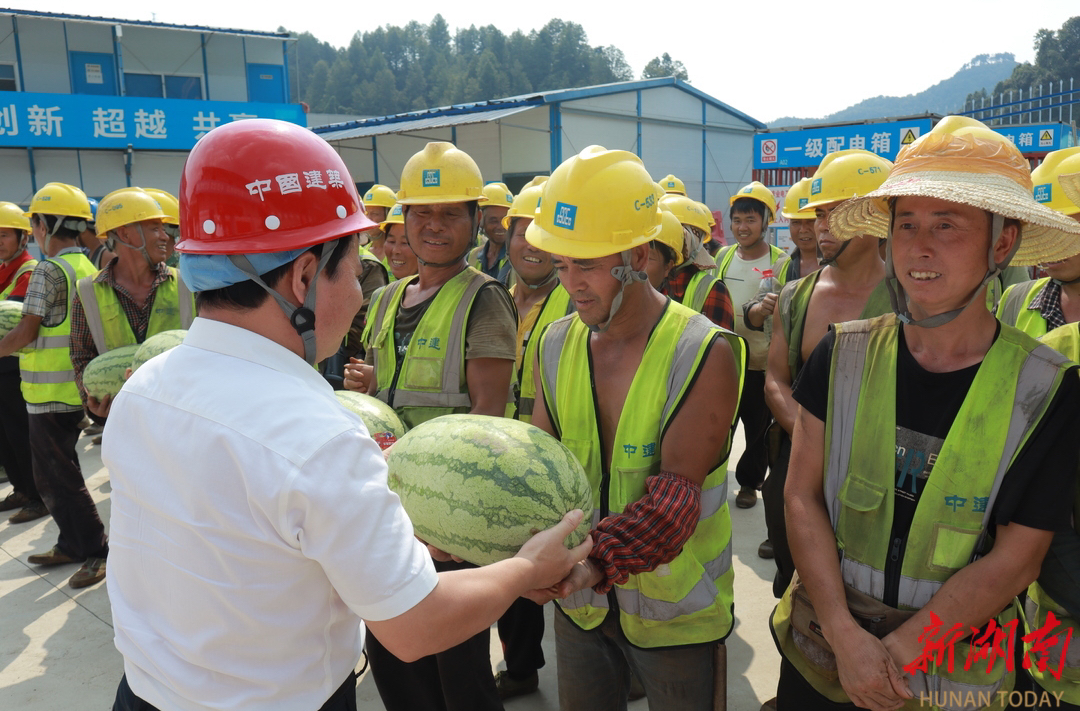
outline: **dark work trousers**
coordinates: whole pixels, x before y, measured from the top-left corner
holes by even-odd
[[[80,433],[78,425],[84,416],[82,411],[57,413],[29,414],[30,444],[33,462],[34,480],[42,499],[60,530],[57,544],[61,551],[74,558],[82,560],[89,557],[106,558],[108,554],[108,545],[104,527],[94,503],[85,485],[75,446]]]
[[[777,711],[845,711],[849,709],[854,711],[857,707],[852,703],[841,703],[833,702],[816,690],[800,673],[792,664],[785,659],[781,658],[781,667],[777,691],[776,704]]]
[[[529,677],[545,665],[545,660],[541,644],[545,626],[543,607],[525,598],[518,598],[498,621],[498,634],[503,646],[506,668],[512,679],[523,679]]]
[[[747,370],[737,418],[742,422],[746,445],[745,450],[736,467],[735,474],[739,486],[760,489],[765,479],[767,464],[767,456],[765,435],[771,420],[771,413],[766,405],[764,393],[765,375],[764,371]]]
[[[354,671],[318,711],[357,711],[356,688],[356,676]],[[158,709],[135,695],[130,688],[124,674],[119,684],[112,711],[158,711]]]
[[[367,633],[366,648],[372,674],[386,711],[503,711],[503,706],[496,687],[490,659],[490,629],[485,630],[462,643],[443,652],[427,656],[409,664],[397,658],[378,641],[369,629]],[[435,567],[438,572],[476,567],[467,563],[435,562]]]
[[[29,423],[26,405],[21,392],[21,381],[18,370],[17,361],[13,370],[8,370],[3,362],[9,358],[0,359],[0,463],[4,467],[15,492],[23,494],[33,501],[42,500],[34,482],[29,439]]]
[[[794,573],[794,565],[787,539],[784,506],[784,489],[787,476],[791,447],[791,437],[777,424],[773,424],[779,435],[779,450],[774,460],[769,462],[769,474],[762,487],[762,497],[768,538],[772,543],[777,570],[773,582],[773,593],[776,598],[780,598],[788,586]]]

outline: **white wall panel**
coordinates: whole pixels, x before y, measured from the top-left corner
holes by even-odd
[[[124,70],[128,72],[139,73],[153,73],[171,75],[203,75],[202,53],[200,47],[200,32],[172,31],[140,26],[124,26],[122,42]],[[235,72],[240,73],[243,67],[237,67]]]
[[[125,152],[117,150],[103,151],[95,151],[85,150],[79,152],[79,158],[81,162],[82,188],[87,195],[99,199],[111,191],[128,186],[125,168]],[[134,157],[137,164],[141,159],[141,154],[137,152]],[[150,183],[148,187],[159,187]]]
[[[284,61],[284,55],[282,41],[266,38],[245,37],[247,63],[271,64],[282,65]]]
[[[596,111],[606,113],[613,113],[636,118],[637,112],[637,91],[629,91],[562,102],[561,106],[574,109]]]
[[[15,63],[17,58],[15,37],[13,29],[13,18],[10,16],[4,16],[0,15],[0,61]],[[16,69],[16,77],[18,72]]]
[[[63,23],[33,18],[20,17],[17,19],[20,36],[20,50],[23,60],[23,73],[25,84],[22,91],[67,94],[71,92],[69,63],[65,48]]]
[[[702,119],[702,100],[675,87],[659,87],[642,91],[642,117],[693,123],[700,126]]]
[[[549,111],[547,107],[540,107],[507,117],[501,121],[502,168],[503,174],[533,173],[546,174],[550,172],[550,152]]]
[[[214,34],[207,36],[206,54],[209,73],[208,99],[215,101],[248,101],[247,85],[243,46],[240,37],[232,35]]]
[[[561,118],[563,133],[562,157],[564,161],[590,145],[601,145],[608,149],[635,152],[637,145],[637,119],[625,119],[607,118],[563,112]]]
[[[179,151],[173,152],[135,151],[132,174],[132,184],[141,187],[155,187],[166,191],[178,196],[182,171],[188,153]]]
[[[107,24],[72,21],[61,23],[54,21],[54,24],[66,26],[67,34],[67,51],[95,52],[112,54],[114,50],[113,35],[113,25]],[[20,18],[20,29],[24,19]],[[20,38],[20,44],[24,40]]]
[[[30,177],[28,156],[26,149],[0,149],[0,200],[14,202],[24,207],[28,206],[34,192]]]

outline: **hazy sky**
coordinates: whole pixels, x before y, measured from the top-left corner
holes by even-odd
[[[166,3],[125,0],[107,0],[89,5],[83,0],[14,0],[13,5],[23,9],[245,29],[307,31],[336,46],[346,46],[356,31],[369,31],[380,25],[403,25],[413,19],[426,24],[440,12],[452,28],[493,24],[505,33],[538,29],[555,17],[583,25],[592,45],[614,45],[622,49],[637,78],[647,61],[665,51],[686,65],[692,85],[766,123],[783,115],[819,117],[873,96],[914,94],[948,77],[978,53],[1014,52],[1018,61],[1032,61],[1034,34],[1041,28],[1056,30],[1071,16],[1080,15],[1078,0],[943,0],[933,3],[826,0],[819,2],[734,2],[730,0],[620,3],[557,0],[544,3],[413,0],[409,2],[324,2],[170,0]]]

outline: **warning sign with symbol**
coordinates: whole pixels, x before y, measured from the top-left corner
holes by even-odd
[[[1048,147],[1053,147],[1054,141],[1053,132],[1047,128],[1039,132],[1039,148]]]
[[[920,127],[910,127],[902,130],[901,133],[901,145],[908,145],[914,142],[920,135]]]
[[[760,156],[760,161],[763,163],[775,163],[777,159],[777,139],[764,139],[761,141]]]

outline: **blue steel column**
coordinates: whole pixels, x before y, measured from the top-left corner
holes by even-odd
[[[289,100],[291,89],[289,81],[289,67],[288,42],[284,40],[282,42],[283,48],[284,70],[283,68],[285,89],[285,103],[291,103]],[[298,102],[299,100],[299,91],[298,93]]]
[[[637,119],[637,148],[636,153],[639,158],[642,158],[643,153],[642,138],[642,90],[636,91],[637,97],[636,111]]]
[[[379,184],[378,154],[377,143],[377,137],[372,135],[372,142],[373,168],[374,182]]]
[[[206,49],[206,37],[205,33],[200,33],[201,49],[204,73],[204,88],[205,92],[204,99],[210,100],[209,81],[208,63]]]
[[[16,55],[19,80],[19,90],[24,92],[27,90],[25,86],[23,74],[23,64],[21,56],[21,49],[19,37],[19,33],[16,16],[12,16],[13,33],[14,33]]]
[[[702,171],[701,176],[702,180],[701,197],[701,201],[707,204],[706,176],[707,168],[707,131],[706,127],[707,123],[707,104],[703,99],[702,104]]]
[[[246,38],[242,37],[242,47],[245,72],[245,85],[247,89],[247,101],[251,102],[250,89],[250,73],[248,66],[246,51]]]
[[[33,151],[33,148],[28,146],[27,149],[29,167],[32,186],[32,192],[36,194],[38,189],[36,177],[36,170]]]
[[[75,94],[74,83],[70,54],[66,24],[64,21],[62,24],[64,36],[65,48],[65,57],[69,75],[69,90],[71,94]]]
[[[558,103],[551,103],[549,111],[550,153],[550,170],[554,171],[562,161],[562,137],[561,114]]]
[[[117,84],[120,96],[126,96],[126,84],[124,79],[122,46],[121,37],[117,36],[118,26],[114,25],[113,28],[114,53],[116,61]]]

